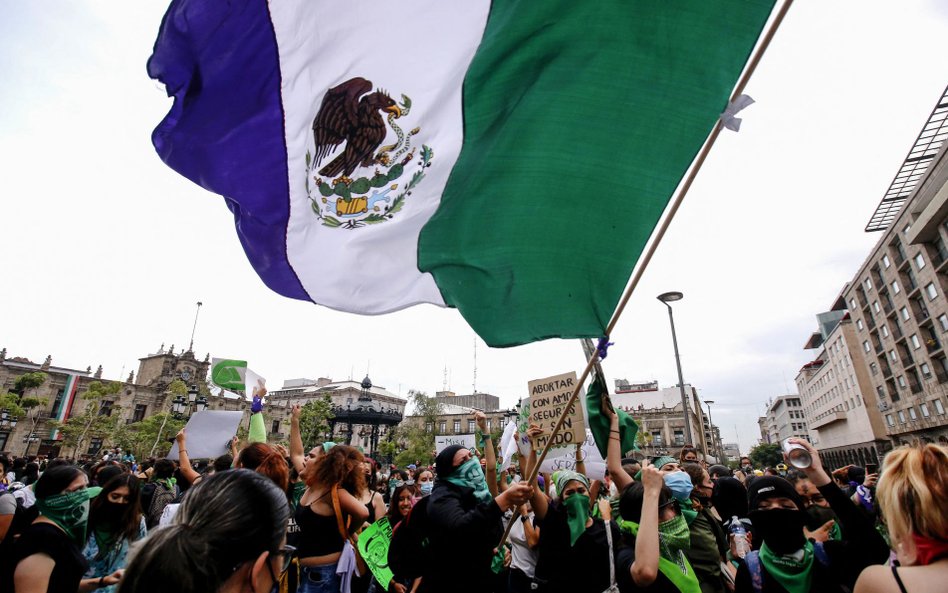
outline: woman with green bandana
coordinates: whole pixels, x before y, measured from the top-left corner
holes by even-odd
[[[88,566],[80,548],[86,541],[90,501],[98,495],[102,488],[88,488],[87,475],[75,466],[64,465],[48,469],[36,484],[35,493],[40,516],[22,534],[14,547],[11,566],[13,570],[3,570],[12,577],[12,583],[7,581],[1,590],[19,593],[65,593],[88,592],[118,583],[122,577],[122,570],[96,579],[81,579]]]
[[[129,473],[122,473],[104,483],[100,494],[91,502],[88,535],[83,554],[89,563],[89,567],[85,574],[87,579],[97,579],[111,574],[125,567],[127,555],[132,542],[143,539],[147,533],[145,521],[140,508],[140,487],[138,478]],[[111,586],[101,589],[102,593],[113,593],[116,587]]]
[[[661,471],[647,462],[643,462],[640,480],[627,488],[620,499],[621,529],[626,538],[625,545],[620,549],[617,565],[618,580],[621,591],[646,591],[650,593],[700,593],[699,582],[685,554],[690,545],[690,532],[686,521],[679,508],[679,504],[664,481]]]
[[[725,593],[725,583],[721,567],[727,551],[727,538],[717,518],[711,514],[711,498],[714,485],[707,470],[695,463],[686,463],[683,467],[684,472],[690,477],[693,487],[690,500],[695,517],[689,524],[691,544],[686,554],[699,580],[702,593]]]
[[[748,488],[749,517],[754,527],[755,537],[762,541],[759,551],[749,552],[739,566],[736,581],[736,593],[840,593],[851,591],[860,572],[870,565],[883,563],[888,557],[888,548],[869,518],[865,517],[824,471],[818,452],[805,440],[793,438],[789,442],[802,445],[809,453],[812,461],[811,466],[802,470],[846,527],[846,540],[819,542],[808,540],[804,531],[807,518],[800,495],[786,479],[778,476],[765,476],[755,479]]]
[[[565,469],[552,474],[558,498],[553,504],[538,490],[534,490],[531,502],[540,529],[539,554],[535,574],[535,580],[543,592],[600,593],[608,590],[615,582],[614,578],[621,539],[618,527],[614,522],[592,517],[590,512],[589,479],[582,474]]]
[[[421,591],[462,593],[490,591],[494,576],[491,567],[496,548],[503,533],[502,514],[529,499],[532,488],[524,483],[514,484],[496,497],[492,497],[482,468],[469,449],[453,444],[441,451],[436,458],[436,482],[431,495],[426,498],[426,523],[424,530],[427,536],[430,558],[425,562]]]

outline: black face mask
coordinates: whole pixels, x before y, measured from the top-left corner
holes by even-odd
[[[831,508],[813,505],[805,510],[807,515],[806,528],[812,532],[831,520],[837,520],[836,514]]]
[[[779,509],[770,509],[768,510],[755,510],[748,514],[757,535],[762,538],[769,548],[777,555],[786,555],[797,551],[804,547],[806,541],[803,531],[807,516],[802,510]]]
[[[120,503],[116,503],[109,501],[103,501],[91,518],[93,523],[100,528],[110,528],[121,524],[125,512],[129,504]]]

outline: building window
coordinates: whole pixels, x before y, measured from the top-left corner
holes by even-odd
[[[883,338],[888,338],[889,336],[889,332],[886,325],[882,324],[880,328],[880,333],[882,334]]]
[[[869,341],[864,341],[863,344],[864,351],[868,353],[871,352],[871,346]]]
[[[909,415],[909,416],[912,421],[916,421],[917,419],[917,415],[914,406],[913,406],[909,408],[908,407]]]
[[[877,393],[880,399],[884,399],[885,395],[885,391],[881,385],[876,387]]]
[[[475,429],[475,421],[473,420],[468,420],[468,424],[467,427],[468,433],[474,433]]]
[[[898,361],[898,358],[896,354],[895,350],[890,350],[889,353],[889,357],[890,359],[893,363]]]
[[[897,377],[897,382],[900,388],[905,389],[906,387],[906,382],[903,375],[902,377],[901,375]]]
[[[461,431],[461,421],[459,420],[454,420],[453,424],[454,432],[455,434],[459,434]]]
[[[918,337],[917,334],[913,334],[910,336],[910,340],[912,344],[914,349],[919,349],[920,347],[920,342]]]
[[[144,420],[146,414],[147,408],[147,404],[136,404],[133,414],[132,421],[137,422]]]
[[[898,415],[899,423],[901,424],[905,424],[906,420],[904,412],[905,411],[899,410],[897,414]]]
[[[856,322],[858,330],[862,331],[864,329],[864,325],[861,319],[857,319],[857,322]]]
[[[936,414],[940,415],[944,415],[945,413],[945,409],[940,399],[934,399],[933,402],[935,408]]]
[[[936,299],[938,295],[937,290],[934,283],[929,283],[925,288],[925,289],[930,301],[932,301]]]
[[[925,262],[921,252],[918,252],[914,258],[914,261],[916,265],[917,269],[922,270],[925,266]]]
[[[886,417],[886,421],[888,426],[890,426],[890,427],[895,425],[894,420],[892,414],[887,414]]]
[[[919,405],[922,416],[926,418],[930,417],[930,412],[926,402],[925,404],[924,402]]]
[[[103,400],[100,404],[100,406],[98,414],[101,416],[111,416],[113,406],[114,402],[110,400]]]
[[[679,430],[675,429],[674,432],[674,444],[677,446],[684,446],[684,435],[683,430]]]
[[[873,310],[877,313],[881,313],[881,308],[878,302],[879,301],[873,301],[872,306]]]
[[[948,315],[944,314],[941,314],[938,318],[938,320],[943,332],[944,332],[948,331]]]
[[[898,294],[900,293],[900,289],[899,285],[897,281],[893,281],[891,285],[893,292],[893,294]]]
[[[271,424],[271,434],[275,434],[279,433],[280,425],[280,421],[278,420],[273,420]]]
[[[888,255],[884,254],[882,258],[882,262],[884,267],[887,269],[890,267],[891,263],[889,258]]]
[[[434,424],[434,423],[429,421],[425,423],[425,430],[428,434],[429,433],[433,432]]]
[[[65,387],[58,391],[54,401],[51,413],[51,417],[58,417],[63,400],[65,396]]]
[[[102,446],[103,442],[102,438],[94,437],[90,439],[90,443],[88,451],[88,455],[96,456],[100,450]]]
[[[920,371],[921,369],[922,374],[926,379],[931,378],[932,375],[930,367],[928,363],[927,363],[922,362],[920,366]]]
[[[903,306],[900,310],[900,314],[903,320],[909,320],[910,316],[909,311],[907,307]]]
[[[850,310],[852,311],[856,311],[857,309],[857,304],[855,299],[853,298],[851,298],[850,303]]]
[[[439,424],[439,433],[441,434],[445,434],[446,432],[446,421],[440,421]]]
[[[866,278],[864,282],[864,287],[865,285],[866,290],[870,290],[872,287],[871,279],[870,278]]]

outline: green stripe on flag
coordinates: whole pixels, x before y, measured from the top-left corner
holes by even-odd
[[[224,389],[239,390],[245,390],[245,376],[247,364],[246,361],[228,359],[214,359],[211,374],[211,379],[213,383]]]
[[[494,3],[483,38],[464,81],[464,143],[436,213],[420,233],[418,269],[432,273],[447,304],[457,307],[476,332],[491,346],[509,346],[551,337],[594,337],[602,334],[633,268],[671,195],[717,120],[773,6],[775,0],[723,0],[715,3],[686,0],[616,0],[597,2],[548,0]]]

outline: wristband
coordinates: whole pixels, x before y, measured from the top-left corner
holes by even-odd
[[[529,517],[526,515],[522,515],[521,514],[520,519],[522,523],[523,521],[525,524]]]
[[[104,576],[101,576],[99,580],[97,586],[97,588],[102,588],[105,586],[104,583]]]

